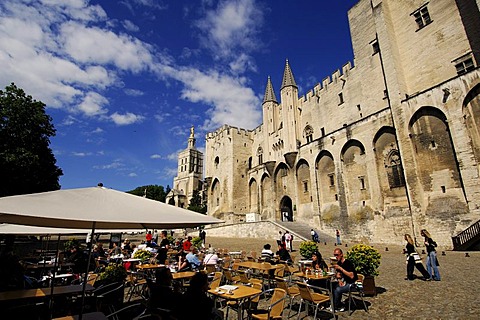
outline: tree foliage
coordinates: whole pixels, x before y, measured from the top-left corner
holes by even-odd
[[[198,212],[204,214],[206,214],[207,210],[207,208],[204,203],[200,192],[197,190],[195,190],[191,199],[189,205],[187,209],[193,211]]]
[[[34,99],[12,83],[0,92],[0,196],[5,196],[50,191],[60,189],[59,178],[64,173],[56,164],[56,160],[50,147],[50,137],[55,136],[56,131],[52,123],[52,118],[45,113],[45,104]]]
[[[155,185],[149,185],[145,186],[142,186],[138,187],[133,190],[126,192],[128,193],[144,197],[146,194],[146,198],[162,202],[165,202],[166,197],[167,193],[165,191],[163,186]]]

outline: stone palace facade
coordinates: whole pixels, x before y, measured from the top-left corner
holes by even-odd
[[[288,220],[301,222],[331,234],[338,228],[346,239],[390,243],[403,243],[403,233],[411,233],[419,238],[420,228],[427,228],[441,245],[451,245],[451,237],[480,219],[480,68],[480,17],[478,0],[444,0],[436,1],[414,0],[361,0],[348,12],[354,55],[354,67],[349,62],[300,97],[293,73],[295,61],[287,61],[278,98],[273,85],[268,78],[263,103],[263,123],[252,131],[226,125],[206,135],[205,168],[205,190],[208,200],[208,214],[232,222],[245,221],[246,213],[257,213],[262,220]]]

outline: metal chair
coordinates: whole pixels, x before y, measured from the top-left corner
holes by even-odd
[[[147,287],[147,283],[146,279],[141,276],[143,275],[136,272],[131,272],[127,277],[127,285],[131,286],[130,287],[129,290],[127,294],[128,298],[127,300],[129,303],[134,295],[135,295],[142,298],[142,299],[146,300],[144,293]]]
[[[303,302],[305,302],[307,315],[308,315],[308,305],[310,304],[315,306],[315,310],[314,319],[316,319],[317,314],[319,306],[326,303],[330,302],[330,296],[325,294],[316,293],[311,291],[310,288],[314,288],[320,290],[326,290],[326,289],[309,285],[305,283],[301,282],[297,282],[297,284],[301,298],[301,299],[298,311],[297,319],[299,319],[302,306]],[[335,314],[332,308],[332,313],[335,319]]]
[[[289,284],[285,279],[281,278],[276,278],[276,284],[277,288],[280,288],[285,290],[290,298],[289,307],[289,312],[287,316],[289,319],[292,308],[293,301],[296,297],[300,295],[299,287],[295,286],[289,286]]]
[[[265,295],[268,293],[274,291],[271,297],[267,309],[262,309],[250,310],[249,312],[252,319],[263,320],[278,319],[282,319],[282,315],[285,305],[285,300],[287,295],[286,291],[280,288],[276,288],[274,289],[270,289],[263,292],[258,296]]]
[[[351,310],[351,302],[352,302],[357,306],[355,301],[354,296],[357,296],[361,298],[364,308],[364,309],[368,314],[368,307],[364,299],[364,292],[363,287],[364,275],[360,274],[358,274],[358,279],[356,283],[350,287],[350,289],[348,293],[349,314],[350,316],[353,312]]]

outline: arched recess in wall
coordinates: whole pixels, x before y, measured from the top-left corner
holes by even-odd
[[[279,163],[274,171],[274,180],[273,185],[274,189],[273,191],[275,199],[274,199],[277,206],[275,209],[275,219],[279,221],[282,217],[281,209],[278,205],[281,201],[284,196],[287,195],[294,194],[295,184],[295,180],[291,179],[292,173],[287,164],[283,162]],[[292,216],[293,218],[293,211]]]
[[[426,194],[422,199],[429,202],[425,204],[425,212],[436,215],[440,215],[447,212],[453,213],[466,212],[465,201],[460,174],[455,153],[450,134],[447,119],[442,111],[434,107],[427,106],[419,109],[412,117],[409,122],[409,135],[413,147],[416,166],[416,176],[421,187]],[[445,199],[449,197],[448,206],[445,206]]]
[[[341,154],[341,159],[343,167],[342,173],[348,211],[349,216],[357,215],[362,209],[366,205],[366,201],[371,199],[369,188],[368,175],[364,145],[360,141],[351,139],[343,146]],[[363,219],[364,217],[357,217]]]
[[[338,192],[337,194],[338,185],[336,173],[334,160],[332,154],[328,151],[323,150],[318,154],[316,161],[316,172],[317,186],[320,199],[320,206],[322,207],[327,204],[332,203],[338,203]]]
[[[405,184],[404,172],[399,150],[396,141],[396,136],[395,129],[389,126],[385,126],[378,131],[374,137],[373,142],[376,164],[378,175],[379,184],[383,201],[382,203],[388,202],[389,203],[395,202],[396,206],[408,206]]]
[[[311,193],[312,195],[311,189],[310,172],[310,168],[308,162],[304,159],[300,159],[297,163],[296,168],[297,188],[298,198],[299,204],[303,204],[312,202]]]
[[[220,195],[221,197],[220,181],[216,178],[215,178],[212,183],[209,200],[209,208],[213,209],[212,213],[216,211],[220,205]]]
[[[272,178],[266,173],[261,177],[261,210],[260,215],[261,213],[262,220],[273,219],[275,210],[273,202],[274,198],[273,197]]]
[[[477,165],[480,161],[480,84],[478,84],[467,94],[465,99],[463,103],[463,115],[468,132],[470,137],[474,155],[476,159]],[[480,170],[479,165],[476,169]]]
[[[253,213],[257,213],[259,212],[258,203],[258,186],[256,180],[252,178],[249,183],[249,212]]]
[[[288,177],[290,173],[290,171],[288,165],[282,162],[280,163],[279,163],[275,169],[274,174],[274,180],[275,186],[274,184],[275,189],[274,191],[277,197],[281,198],[287,191],[288,183]]]

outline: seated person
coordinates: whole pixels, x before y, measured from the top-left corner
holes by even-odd
[[[223,319],[223,314],[214,308],[214,301],[206,295],[209,287],[207,274],[199,272],[194,275],[190,281],[190,285],[187,290],[182,299],[182,307],[178,319],[181,320],[192,320],[190,319],[200,320]]]
[[[78,246],[75,246],[70,249],[70,254],[67,259],[67,262],[72,263],[73,263],[72,269],[72,273],[79,274],[86,271],[87,267],[87,262],[88,258],[84,253]]]
[[[155,273],[155,282],[147,278],[147,282],[150,293],[150,296],[147,302],[148,311],[157,314],[157,313],[166,318],[173,316],[178,312],[178,308],[180,305],[181,299],[181,295],[178,290],[175,290],[172,286],[173,277],[169,268],[158,268]],[[166,316],[164,309],[169,311]],[[163,310],[158,310],[159,308]]]
[[[312,269],[315,270],[325,271],[325,273],[328,269],[328,267],[327,265],[323,259],[321,253],[318,251],[317,251],[313,253],[312,258]]]
[[[280,244],[278,246],[278,250],[276,253],[276,254],[279,258],[282,261],[289,262],[293,262],[290,255],[288,251],[282,243],[280,241]]]
[[[190,252],[186,255],[185,260],[180,266],[179,271],[183,271],[194,270],[198,269],[201,264],[201,262],[196,254],[198,252],[197,251],[196,247],[192,246]]]
[[[192,246],[192,241],[191,243],[192,237],[190,236],[188,236],[187,240],[184,241],[182,245],[184,253],[185,252],[189,252]]]
[[[266,262],[270,262],[273,260],[274,254],[271,250],[271,245],[269,244],[265,244],[262,251],[261,252],[261,258]]]
[[[358,278],[353,263],[347,259],[344,258],[342,250],[339,248],[334,249],[334,255],[337,259],[337,264],[333,266],[336,270],[338,282],[338,286],[334,290],[334,309],[340,311],[344,311],[344,307],[341,306],[341,298],[343,293],[348,293],[351,287],[355,282]]]
[[[216,265],[218,262],[218,255],[215,253],[213,248],[209,248],[208,251],[208,253],[206,254],[204,259],[203,262],[204,265]]]

